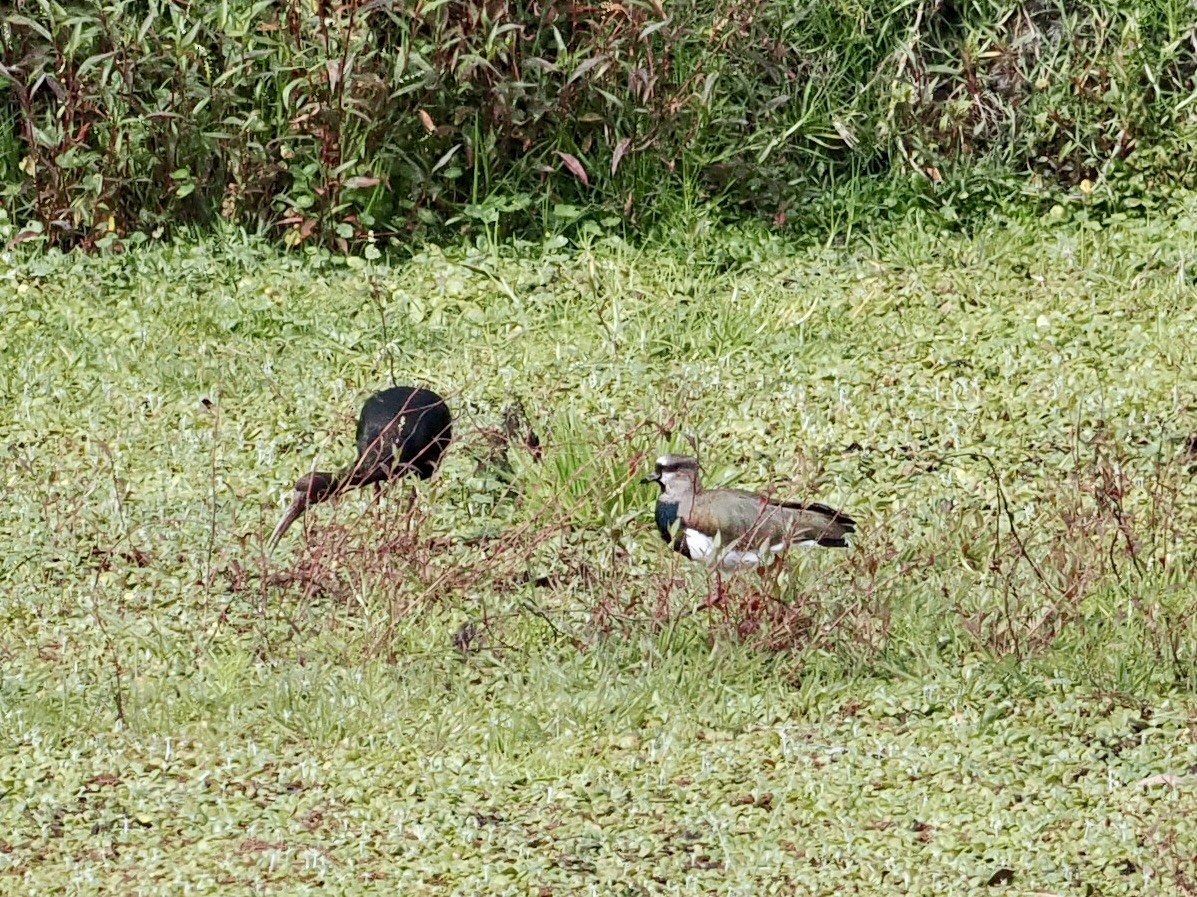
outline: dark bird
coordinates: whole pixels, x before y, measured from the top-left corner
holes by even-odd
[[[842,512],[821,504],[775,500],[768,496],[732,488],[702,490],[697,459],[689,456],[665,455],[657,460],[653,474],[641,482],[658,482],[660,492],[656,506],[656,524],[663,538],[675,550],[692,559],[717,563],[724,567],[759,565],[767,555],[777,555],[795,543],[831,547],[847,547],[845,536],[855,531],[855,521]]]
[[[431,477],[451,439],[451,415],[444,399],[432,390],[406,386],[395,386],[377,393],[366,399],[359,417],[356,432],[357,458],[353,464],[335,473],[317,471],[304,475],[295,484],[292,502],[270,537],[267,550],[272,550],[293,522],[301,516],[309,505],[324,501],[348,489],[413,474],[423,480]]]

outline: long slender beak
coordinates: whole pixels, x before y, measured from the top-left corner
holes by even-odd
[[[655,482],[659,483],[661,479],[660,473],[655,472],[648,476],[641,479],[639,483],[644,484]]]
[[[292,524],[303,514],[308,502],[306,495],[297,493],[288,509],[274,530],[267,544],[267,553],[272,552],[281,538]]]

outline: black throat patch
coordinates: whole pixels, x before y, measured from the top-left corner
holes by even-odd
[[[675,523],[679,518],[677,503],[669,503],[659,500],[656,505],[656,523],[659,531],[665,542],[688,558],[689,552],[685,537],[684,524],[678,528],[676,538],[672,537],[671,531]]]

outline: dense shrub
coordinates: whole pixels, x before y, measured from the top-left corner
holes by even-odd
[[[69,5],[43,0],[18,0],[0,27],[0,185],[8,213],[58,243],[87,245],[123,234],[224,217],[277,232],[289,244],[318,239],[338,245],[452,226],[500,234],[564,224],[591,211],[643,227],[670,197],[709,198],[780,221],[847,176],[910,173],[931,191],[951,173],[981,162],[998,171],[1036,174],[1046,184],[1090,184],[1118,172],[1129,190],[1148,193],[1152,181],[1133,177],[1187,162],[1197,125],[1197,37],[1184,0],[1101,1],[1087,6],[1035,0],[1020,3],[737,0],[632,0],[594,4],[516,0],[383,0],[187,3],[176,0],[125,0]]]

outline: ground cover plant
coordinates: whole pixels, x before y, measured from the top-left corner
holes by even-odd
[[[794,245],[751,229],[715,232],[700,219],[648,249],[593,231],[583,240],[423,251],[407,262],[278,251],[236,233],[88,256],[9,248],[0,275],[4,473],[0,567],[0,889],[8,893],[305,893],[896,893],[1181,894],[1196,888],[1193,527],[1197,512],[1192,267],[1197,201],[1157,218],[1096,220],[1081,199],[1037,222],[1003,221],[962,236],[918,219],[831,245]],[[663,450],[700,451],[708,484],[775,484],[849,509],[862,525],[851,551],[798,554],[777,578],[737,577],[724,606],[706,607],[707,575],[665,549],[652,524],[654,489],[635,482]],[[353,495],[311,511],[270,558],[262,547],[298,474],[347,461],[359,401],[392,376],[436,386],[458,414],[458,439],[433,482]]]
[[[806,227],[808,206],[829,191],[894,177],[905,182],[901,203],[984,217],[993,196],[1019,193],[1038,203],[1055,188],[1086,184],[1114,203],[1151,203],[1181,182],[1191,187],[1197,118],[1197,34],[1188,0],[1011,0],[968,3],[867,0],[794,4],[781,0],[643,0],[614,4],[369,0],[187,4],[114,0],[85,4],[18,0],[0,23],[0,204],[34,236],[62,246],[118,245],[138,235],[221,218],[267,232],[287,244],[364,245],[449,233],[538,234],[578,218],[619,215],[630,233],[640,233],[667,217],[678,194],[721,197],[731,210]]]

